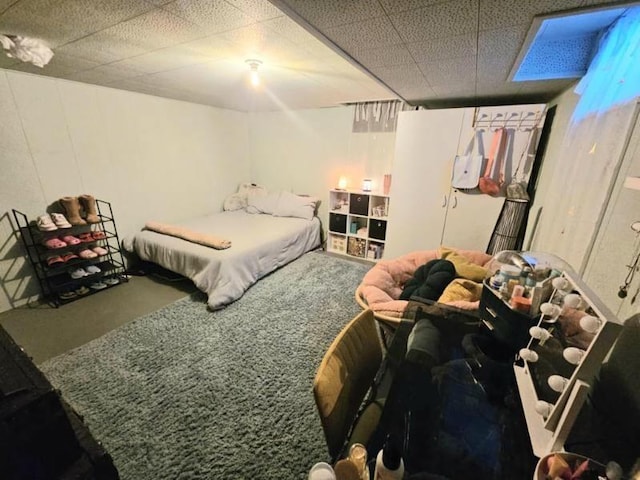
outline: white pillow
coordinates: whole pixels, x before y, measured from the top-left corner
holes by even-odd
[[[261,213],[268,214],[273,214],[277,207],[281,193],[279,192],[262,195],[250,195],[247,200],[248,204],[246,211],[253,214]]]
[[[274,216],[287,217],[296,217],[311,220],[314,216],[318,201],[318,199],[313,197],[304,197],[286,191],[282,191],[275,210],[273,213]]]
[[[223,206],[224,211],[233,211],[243,209],[247,206],[247,199],[246,195],[238,193],[234,193],[225,198]]]
[[[246,197],[261,195],[267,195],[268,192],[266,188],[263,186],[252,183],[244,183],[239,186],[237,193],[244,195]]]

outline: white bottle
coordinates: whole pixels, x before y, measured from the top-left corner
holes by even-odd
[[[387,439],[387,440],[383,448],[378,454],[376,458],[376,463],[374,476],[374,480],[401,480],[404,475],[404,464],[398,449]]]

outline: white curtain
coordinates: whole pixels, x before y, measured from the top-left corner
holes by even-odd
[[[402,101],[391,100],[393,101],[362,102],[355,104],[354,118],[352,132],[356,133],[377,132],[394,132],[396,128],[398,114],[402,111],[411,108]]]

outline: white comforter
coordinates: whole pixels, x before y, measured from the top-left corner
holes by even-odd
[[[276,217],[265,214],[248,214],[243,210],[219,213],[174,224],[200,232],[225,238],[233,242],[230,249],[218,250],[152,231],[144,230],[122,241],[125,250],[137,253],[141,259],[153,262],[191,279],[197,288],[208,294],[208,306],[215,310],[240,298],[247,289],[262,277],[320,245],[320,221],[316,216],[311,220],[288,217]]]

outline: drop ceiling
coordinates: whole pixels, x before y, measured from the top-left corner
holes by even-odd
[[[512,71],[537,16],[570,10],[621,4],[604,0],[299,0],[9,0],[0,0],[0,33],[42,38],[56,53],[43,69],[0,55],[0,68],[16,70],[242,111],[317,108],[361,101],[401,98],[414,105],[436,106],[546,101],[572,85],[575,79],[511,82]],[[253,91],[248,82],[247,58],[261,59],[262,88]]]

